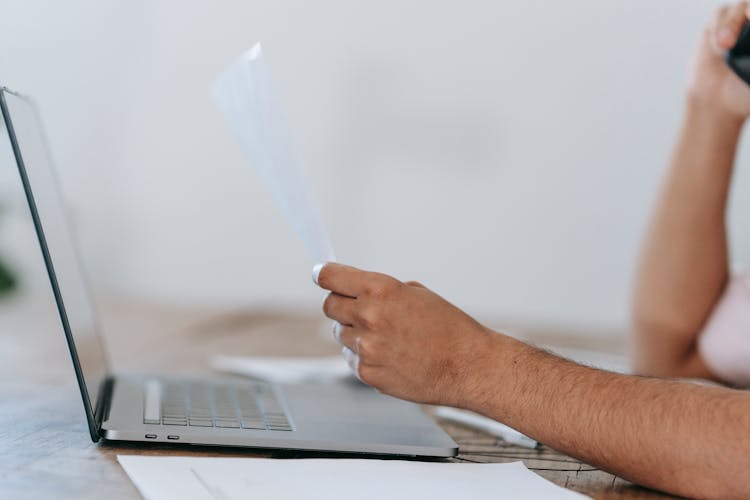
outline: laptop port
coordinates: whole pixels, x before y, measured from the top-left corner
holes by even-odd
[[[175,435],[169,435],[168,434],[167,439],[172,440],[178,440],[179,438],[179,436]]]

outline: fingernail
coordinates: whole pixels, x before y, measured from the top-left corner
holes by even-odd
[[[325,265],[325,263],[319,263],[315,265],[314,266],[312,272],[312,277],[315,284],[318,285],[318,277],[320,272]]]

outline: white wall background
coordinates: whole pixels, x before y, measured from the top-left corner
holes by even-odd
[[[259,302],[317,306],[322,295],[309,283],[311,261],[225,130],[208,94],[214,75],[238,54],[260,39],[301,155],[305,159],[341,260],[424,282],[480,317],[619,329],[626,324],[630,277],[644,223],[679,121],[687,65],[699,33],[718,2],[669,0],[473,1],[292,2],[288,1],[4,1],[0,26],[0,81],[37,97],[78,226],[96,290],[178,302],[236,305]],[[0,196],[12,208],[0,231],[0,249],[26,271],[27,287],[47,292],[13,164],[0,168]],[[750,251],[748,154],[741,155],[732,209],[733,248],[738,259]]]

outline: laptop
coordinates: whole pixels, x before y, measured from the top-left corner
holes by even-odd
[[[110,370],[91,293],[69,223],[37,111],[29,98],[2,87],[0,97],[4,128],[0,135],[7,135],[18,169],[36,231],[76,375],[92,440],[101,440],[241,447],[424,457],[449,457],[457,455],[457,444],[416,405],[380,394],[361,384],[347,383],[280,385],[216,375],[190,377],[147,374],[117,374]]]

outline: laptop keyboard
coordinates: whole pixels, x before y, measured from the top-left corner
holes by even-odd
[[[293,431],[292,425],[270,385],[262,383],[243,384],[239,386],[228,384],[214,384],[202,382],[170,382],[158,381],[161,395],[158,416],[149,401],[154,399],[149,393],[149,383],[146,387],[146,402],[144,410],[144,423],[171,426],[187,426],[282,431]]]

